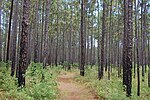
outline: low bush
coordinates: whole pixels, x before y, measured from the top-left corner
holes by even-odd
[[[57,89],[56,76],[55,72],[51,71],[51,68],[43,69],[42,64],[38,63],[31,63],[28,68],[25,76],[26,78],[26,86],[23,88],[18,87],[17,80],[16,78],[10,76],[10,71],[6,69],[3,67],[0,68],[0,70],[3,70],[0,73],[0,89],[1,89],[5,92],[2,98],[0,99],[6,99],[29,100],[55,100],[57,95]]]
[[[137,78],[133,78],[132,85],[132,96],[130,97],[126,97],[126,93],[123,88],[122,82],[122,78],[118,78],[117,75],[117,71],[114,67],[113,69],[113,73],[111,73],[111,78],[112,79],[108,80],[108,76],[107,74],[109,73],[105,72],[104,75],[103,79],[100,80],[99,81],[97,76],[98,74],[97,68],[94,67],[93,69],[87,68],[85,70],[85,75],[84,77],[80,76],[76,76],[75,80],[83,84],[84,84],[88,87],[92,88],[94,91],[95,89],[100,98],[101,97],[105,98],[107,100],[149,100],[150,96],[150,88],[148,88],[147,83],[147,75],[145,76],[145,80],[143,83],[141,80],[141,95],[140,97],[136,95],[137,91]]]

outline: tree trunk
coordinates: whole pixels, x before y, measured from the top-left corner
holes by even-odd
[[[47,60],[49,54],[48,49],[48,32],[49,24],[48,26],[49,21],[50,7],[50,0],[46,0],[46,5],[45,18],[45,24],[44,37],[44,49],[43,62],[43,68],[47,67],[46,66]]]
[[[17,55],[16,59],[17,57],[16,61],[17,63],[16,70],[16,78],[18,78],[19,74],[19,62],[20,52],[20,48],[21,34],[22,26],[22,22],[23,18],[22,20],[23,13],[22,15],[22,8],[21,10],[20,8],[19,13],[21,13],[19,16],[19,29],[17,30],[19,30],[18,34],[17,38],[18,36],[17,47],[17,54],[16,57]],[[22,3],[21,5],[18,6],[21,7],[22,7]],[[28,54],[29,54],[29,53],[28,52]]]
[[[58,14],[59,10],[59,2],[58,4],[59,0],[57,0],[57,23],[56,21],[57,25],[57,34],[56,32],[57,36],[56,41],[56,46],[55,59],[55,64],[57,67],[58,59],[58,46],[59,42],[58,44],[59,40],[59,14],[58,16],[59,12]]]
[[[125,13],[124,17],[125,15],[125,19],[124,21],[125,25],[124,27],[126,36],[124,37],[125,39],[123,40],[127,40],[124,42],[127,44],[123,45],[126,47],[124,48],[126,52],[124,52],[125,54],[123,61],[124,63],[123,67],[125,67],[126,75],[125,73],[126,77],[126,80],[125,78],[126,84],[125,83],[126,87],[126,94],[127,96],[131,96],[132,79],[132,0],[128,0],[128,1],[125,0],[124,3],[124,4],[126,11],[125,9]],[[126,17],[127,16],[129,17]]]
[[[12,37],[13,41],[12,42],[13,46],[11,47],[13,48],[12,51],[12,61],[11,72],[11,76],[15,76],[14,75],[16,63],[16,48],[17,34],[18,20],[18,0],[15,1],[14,15],[13,18],[14,16],[13,23],[12,30],[13,28]]]
[[[113,46],[112,35],[112,1],[114,0],[111,0],[110,4],[111,2],[110,7],[110,12],[109,21],[110,19],[109,28],[109,58],[108,71],[108,80],[110,80],[110,74],[111,68],[112,66],[111,67],[112,61],[111,63],[112,59],[111,61],[112,56],[110,55],[114,52],[111,51],[113,51],[112,47],[113,49],[112,44]],[[107,41],[107,40],[106,39],[106,41]]]
[[[101,70],[100,63],[100,18],[99,5],[99,1],[97,0],[98,8],[98,51],[97,56],[98,54],[97,58],[98,56],[98,79],[100,79]]]
[[[85,45],[84,41],[85,43],[84,38],[84,16],[85,18],[84,13],[85,7],[84,0],[82,0],[81,7],[81,27],[80,31],[81,29],[80,38],[80,44],[81,42],[80,46],[81,44],[80,48],[81,47],[80,51],[81,49],[80,54],[81,52],[80,56],[81,54],[80,59],[80,64],[81,62],[80,67],[80,75],[83,76],[84,76],[84,72],[85,58],[85,47],[84,43]]]
[[[94,14],[93,10],[91,13],[92,17],[92,24],[91,28],[92,26],[91,33],[91,47],[90,60],[91,63],[90,64],[92,69],[93,63],[93,12]]]
[[[44,27],[44,12],[45,14],[44,10],[45,12],[44,6],[45,8],[45,2],[43,2],[42,5],[42,23],[41,36],[41,44],[40,48],[41,46],[40,51],[40,62],[44,61],[43,60],[43,39]]]
[[[144,65],[144,43],[143,45],[144,41],[143,43],[144,39],[144,35],[145,33],[143,31],[143,2],[144,4],[143,0],[141,0],[141,57],[142,71],[142,81],[144,81],[145,74],[144,71],[145,70]]]
[[[138,30],[137,21],[138,16],[137,18],[138,14],[137,16],[137,6],[138,8],[136,1],[137,0],[134,1],[135,11],[135,44],[136,56],[137,60],[135,62],[137,62],[137,83],[138,84],[137,87],[137,96],[140,96],[140,75],[139,68],[140,70],[139,59],[139,34],[137,30]],[[136,67],[134,64],[134,70],[135,70],[135,66]],[[133,63],[135,64],[136,64],[136,63]],[[139,6],[139,3],[138,4]],[[134,52],[135,52],[135,51],[134,50]]]
[[[146,0],[144,0],[143,4],[144,2],[143,7],[144,5],[143,10],[144,10],[143,13],[143,57],[144,55],[143,59],[144,63],[143,61],[144,67],[144,72],[146,73],[147,72],[146,59],[146,47],[147,45],[146,46],[147,42],[146,34],[148,33],[147,28],[147,22],[146,15],[147,17],[146,13],[147,15],[147,9]]]
[[[87,43],[86,56],[86,65],[89,65],[89,46],[90,48],[89,41],[89,17],[86,19],[88,19],[87,22],[88,22],[87,27],[87,32],[86,39],[87,37],[86,41],[87,39]]]
[[[127,33],[126,35],[128,29],[127,25],[128,27],[127,23],[128,15],[128,1],[126,0],[124,0],[124,30],[123,43],[123,85],[126,85],[127,84],[126,79],[127,81],[127,73],[126,68],[127,70],[126,66],[127,68],[126,63],[126,62],[127,50],[126,52],[127,46],[127,39],[126,41],[127,37]]]
[[[149,68],[148,73],[148,87],[150,87],[150,39],[148,37],[148,64]]]
[[[118,8],[118,24],[117,22],[118,32],[117,30],[118,34],[118,37],[117,50],[118,51],[117,56],[117,61],[118,73],[118,77],[122,76],[121,75],[121,69],[120,64],[121,66],[120,61],[120,50],[121,52],[120,47],[120,30],[119,23],[120,25],[119,21],[120,23],[119,14],[120,13],[119,6],[119,1],[117,6]]]
[[[69,60],[68,58],[68,65],[69,63],[68,68],[68,70],[71,70],[71,66],[72,58],[72,22],[73,24],[72,18],[73,10],[72,12],[73,8],[72,10],[72,4],[70,8],[71,12],[71,17],[70,18],[71,22],[69,36],[69,41],[68,45],[69,43],[68,47],[69,49],[68,54],[69,58],[68,56]]]
[[[9,20],[9,26],[8,30],[7,43],[7,51],[6,58],[6,62],[7,64],[9,59],[9,55],[10,45],[10,40],[11,26],[12,19],[13,9],[13,4],[14,0],[12,0],[11,3],[10,15]],[[8,63],[7,65],[6,67],[8,67]]]
[[[38,23],[39,19],[39,15],[38,13],[39,7],[39,1],[37,0],[36,3],[35,10],[36,8],[35,13],[36,11],[35,16],[35,23],[34,21],[35,25],[34,23],[35,31],[33,39],[34,37],[34,61],[36,64],[39,60],[39,56],[37,55],[39,55],[38,42],[38,33],[39,31],[38,30],[39,26],[38,28],[39,22]]]
[[[22,26],[21,39],[20,48],[20,52],[19,67],[19,73],[18,82],[19,86],[25,86],[25,72],[27,68],[28,64],[28,56],[27,58],[28,53],[27,55],[28,49],[28,39],[29,29],[29,25],[30,21],[29,23],[30,13],[29,14],[30,10],[30,0],[24,0],[23,7],[23,15]]]
[[[1,18],[2,14],[1,13],[2,13],[1,9],[2,11],[1,7],[2,8],[0,4],[0,62],[2,61],[2,33],[1,22]]]
[[[66,27],[67,22],[66,21],[66,13],[65,11],[64,17],[63,15],[65,24],[64,27],[63,36],[63,40],[62,44],[63,42],[62,47],[62,59],[63,69],[64,67],[65,55],[65,39]],[[66,6],[67,5],[63,5],[65,6],[64,10],[66,11]]]
[[[104,46],[105,32],[105,20],[106,22],[105,15],[106,10],[105,12],[106,8],[106,4],[104,0],[103,2],[103,12],[102,25],[102,34],[101,47],[101,68],[100,75],[99,79],[102,79],[103,75],[104,65]]]

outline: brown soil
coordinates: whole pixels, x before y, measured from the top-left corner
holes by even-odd
[[[1,98],[3,95],[3,90],[0,89],[0,100],[1,100]]]
[[[58,79],[59,87],[58,87],[60,91],[59,99],[62,100],[98,100],[98,97],[94,91],[89,89],[82,85],[77,83],[78,82],[75,82],[74,78],[76,74],[74,73],[69,73],[68,71],[68,73],[61,75],[60,75]]]

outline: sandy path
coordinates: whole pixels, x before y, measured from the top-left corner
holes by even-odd
[[[0,100],[1,100],[1,98],[3,95],[3,90],[0,89]]]
[[[63,75],[59,76],[58,80],[60,93],[60,97],[59,95],[60,100],[98,100],[98,97],[95,95],[97,94],[88,89],[84,86],[79,84],[74,81],[74,78],[76,74],[74,73],[68,73],[70,72],[67,73]]]

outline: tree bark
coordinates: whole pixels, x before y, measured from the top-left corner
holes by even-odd
[[[100,71],[101,73],[100,60],[100,18],[99,5],[99,1],[97,0],[98,8],[98,51],[97,56],[98,54],[97,58],[98,56],[98,79],[100,79],[100,73],[101,75]]]
[[[132,37],[133,39],[132,32],[132,0],[125,0],[124,2],[125,10],[126,8],[125,12],[125,16],[124,14],[125,18],[124,21],[125,25],[124,28],[126,36],[124,37],[125,43],[124,41],[125,45],[124,44],[125,48],[124,48],[126,52],[124,52],[125,54],[124,53],[125,57],[124,55],[125,58],[123,60],[124,64],[123,65],[124,69],[125,67],[124,71],[126,71],[126,74],[123,74],[126,76],[125,80],[126,84],[125,82],[126,88],[126,94],[127,96],[131,96],[132,80]]]
[[[48,49],[48,32],[49,24],[48,26],[49,21],[50,7],[50,0],[46,0],[46,5],[45,18],[45,24],[44,37],[44,49],[43,62],[43,68],[47,67],[46,66],[47,60],[49,54]]]
[[[14,0],[12,0],[11,3],[10,15],[9,20],[9,26],[8,30],[7,43],[7,49],[6,58],[6,62],[7,64],[9,59],[9,55],[10,45],[10,40],[11,26],[12,20],[13,8],[13,4]],[[6,67],[8,67],[8,63],[7,65]]]
[[[20,52],[19,67],[19,73],[18,82],[19,86],[25,86],[25,75],[24,77],[28,64],[28,56],[27,58],[28,53],[27,55],[28,49],[28,39],[29,29],[29,25],[30,21],[29,23],[30,13],[30,0],[24,0],[23,5],[23,15],[22,26],[21,39],[20,48]]]
[[[128,29],[127,25],[128,27],[127,23],[128,15],[127,16],[128,12],[128,1],[126,0],[124,0],[124,30],[123,43],[123,85],[126,85],[127,84],[126,79],[127,81],[127,73],[126,68],[127,70],[126,65],[126,60],[127,50],[126,52],[127,46],[127,39],[126,41],[127,37],[127,33],[126,35]]]
[[[58,44],[59,40],[59,14],[58,16],[59,12],[59,0],[57,0],[57,23],[56,21],[57,25],[57,34],[56,32],[57,36],[56,41],[56,46],[55,59],[55,64],[57,67],[58,59],[58,48],[59,42]]]
[[[144,71],[145,70],[144,65],[144,43],[143,45],[144,41],[143,43],[144,39],[144,35],[145,33],[143,31],[143,24],[144,26],[143,21],[143,2],[144,4],[143,0],[141,0],[141,59],[142,73],[142,81],[144,81],[145,74]]]
[[[12,61],[11,72],[11,76],[14,76],[16,63],[16,45],[17,37],[17,33],[18,19],[18,0],[15,1],[14,15],[13,18],[14,16],[13,23],[12,30],[13,28],[12,37],[13,41],[12,42],[13,46],[11,47],[13,48],[12,51]]]
[[[42,23],[41,36],[41,43],[40,48],[41,46],[40,51],[40,62],[44,61],[43,60],[43,40],[44,28],[44,12],[45,14],[44,10],[45,12],[44,6],[45,8],[45,2],[43,2],[42,5],[42,17],[41,15],[42,19]]]
[[[100,75],[99,79],[102,79],[103,75],[104,65],[104,46],[105,32],[105,20],[106,22],[105,15],[106,10],[105,12],[106,8],[106,4],[104,0],[103,2],[103,11],[102,24],[102,34],[101,47],[101,68]]]
[[[1,10],[2,6],[1,8],[2,4],[1,3],[0,8],[0,63],[2,60],[2,33],[1,22],[2,10],[1,12],[2,8]]]
[[[36,1],[35,12],[36,12],[35,15],[35,23],[34,21],[35,25],[34,23],[35,31],[33,39],[34,37],[34,61],[36,64],[39,60],[39,54],[38,41],[38,33],[39,31],[38,30],[39,26],[38,28],[39,24],[39,21],[38,23],[39,19],[39,12],[38,14],[39,6],[39,1],[38,0]]]
[[[80,56],[81,54],[80,59],[80,64],[81,62],[80,67],[80,75],[83,76],[84,76],[84,72],[85,58],[85,47],[84,43],[85,45],[84,41],[85,43],[84,38],[84,16],[85,18],[84,13],[85,7],[84,9],[85,5],[84,2],[86,1],[82,0],[81,7],[81,27],[80,31],[81,29],[80,37],[80,41],[81,45],[80,43],[81,47],[80,45],[81,49],[80,54],[81,52]]]
[[[148,87],[150,87],[150,39],[148,37],[148,64],[149,68],[148,73]]]
[[[139,36],[137,22],[137,17],[138,19],[137,10],[137,6],[138,8],[136,1],[137,0],[134,1],[135,11],[135,43],[136,57],[137,59],[134,64],[137,62],[137,92],[137,96],[140,96],[140,74],[139,69],[140,71],[139,58]],[[134,65],[134,67],[135,68],[136,66]],[[139,3],[138,4],[139,6]],[[135,52],[135,51],[134,50],[134,52]],[[135,69],[134,69],[134,70],[135,70]]]
[[[110,19],[109,28],[109,60],[108,64],[109,62],[108,67],[108,80],[110,80],[110,75],[111,71],[110,73],[112,67],[111,65],[112,63],[112,59],[111,61],[112,56],[110,55],[114,52],[111,51],[113,51],[112,47],[113,49],[112,44],[113,46],[112,33],[112,4],[113,0],[111,0],[110,5],[110,12],[109,21]],[[107,40],[106,39],[106,41],[107,41]]]

